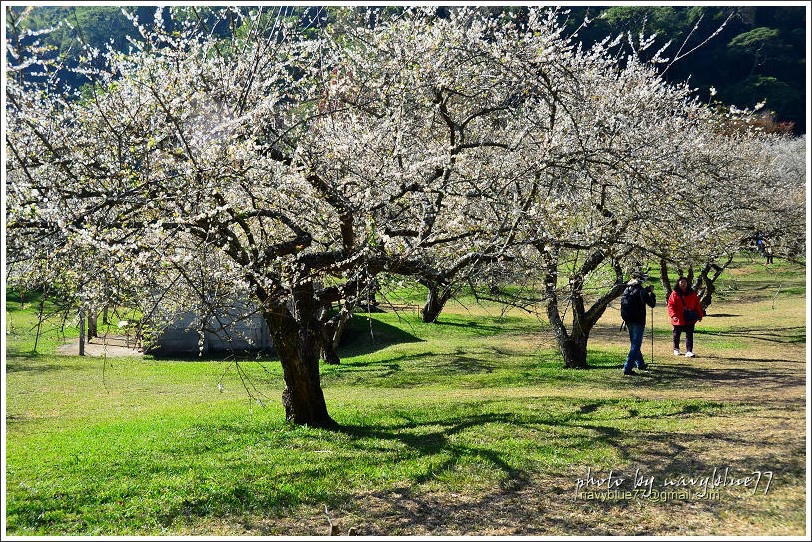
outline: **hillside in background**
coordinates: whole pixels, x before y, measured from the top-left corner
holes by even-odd
[[[650,56],[667,43],[663,56],[676,61],[662,66],[666,77],[671,82],[688,81],[703,101],[717,100],[722,104],[751,109],[757,102],[766,101],[765,110],[772,113],[777,123],[791,123],[796,134],[806,133],[805,110],[806,99],[805,80],[806,69],[805,34],[807,30],[805,8],[801,6],[591,6],[569,8],[568,26],[585,46],[622,32],[648,37],[656,33],[655,45],[649,48]],[[82,40],[101,49],[108,43],[118,50],[125,51],[132,46],[126,37],[135,33],[134,24],[116,6],[81,6],[77,7],[41,6],[32,9],[22,26],[37,30],[57,26],[60,21],[68,22],[49,34],[39,36],[52,51],[66,59],[79,53]],[[271,16],[293,17],[308,25],[328,25],[331,16],[322,8],[265,6]],[[130,8],[142,22],[151,23],[155,17],[155,7],[139,6]],[[211,7],[195,7],[187,16],[206,24]],[[240,28],[236,21],[231,27],[208,29],[225,38]],[[526,11],[526,7],[507,8],[491,6],[486,8],[496,16],[502,10]],[[66,73],[63,78],[67,84],[78,86],[83,82]],[[592,20],[586,27],[579,28],[586,16]],[[438,15],[443,16],[448,8],[438,8]],[[726,21],[720,33],[707,40]],[[27,8],[15,7],[13,13],[18,14]],[[389,6],[386,10],[395,11],[403,8]],[[711,88],[717,91],[711,98]]]

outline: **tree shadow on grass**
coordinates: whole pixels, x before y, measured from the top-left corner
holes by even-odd
[[[547,416],[515,416],[508,414],[481,414],[420,422],[411,421],[382,428],[363,425],[345,425],[338,430],[360,440],[371,438],[396,441],[423,455],[446,457],[441,465],[417,477],[411,485],[373,491],[360,498],[361,503],[345,507],[345,511],[366,519],[360,535],[416,534],[491,534],[495,525],[501,534],[537,535],[563,531],[569,534],[594,534],[594,525],[585,518],[585,514],[600,522],[606,534],[679,534],[689,519],[702,513],[718,518],[719,503],[713,500],[657,503],[631,500],[579,501],[575,498],[576,480],[586,475],[587,465],[580,474],[562,477],[563,473],[551,473],[552,482],[543,481],[544,475],[518,467],[510,454],[482,446],[461,443],[453,437],[469,429],[488,424],[502,424],[521,432],[528,429],[553,430],[564,428],[585,432],[577,439],[570,439],[571,446],[579,448],[609,447],[622,459],[619,465],[593,465],[593,470],[612,470],[630,486],[637,468],[661,482],[667,477],[708,476],[727,467],[739,477],[750,474],[753,469],[771,469],[788,477],[804,478],[803,442],[795,444],[795,449],[764,453],[765,442],[760,441],[758,434],[737,434],[711,430],[693,433],[650,431],[640,434],[618,428],[613,424],[631,418],[663,418],[662,414],[640,416],[635,409],[616,410],[618,400],[598,400],[581,403],[573,413]],[[435,473],[452,469],[472,456],[487,461],[505,475],[502,482],[478,495],[456,498],[448,493],[421,490],[420,485],[431,480]],[[672,417],[715,415],[714,404],[676,405]],[[660,525],[636,521],[641,505],[664,508]],[[745,454],[728,457],[708,453],[708,441],[745,450]],[[441,428],[425,435],[408,434],[425,424]],[[606,417],[606,407],[615,408],[614,414]],[[704,444],[704,453],[694,453],[699,444]]]
[[[465,386],[478,385],[476,376],[492,374],[500,369],[500,360],[511,355],[511,352],[489,346],[477,348],[481,351],[469,354],[460,346],[452,352],[434,353],[418,352],[392,355],[382,359],[354,359],[341,363],[345,370],[327,372],[322,376],[323,382],[341,382],[345,384],[356,384],[377,388],[407,388],[436,385],[440,382],[455,382],[451,385]],[[527,384],[533,377],[532,370],[538,364],[531,362],[527,362],[527,376],[515,375],[516,384]],[[510,384],[501,381],[500,386]],[[470,376],[474,379],[464,379]],[[493,384],[492,379],[487,381]]]
[[[762,369],[705,367],[685,364],[652,365],[651,370],[642,376],[647,386],[672,387],[676,384],[683,383],[688,386],[717,387],[732,387],[742,389],[757,389],[761,390],[797,387],[805,385],[804,375],[788,370],[774,369],[769,371]]]
[[[359,460],[375,465],[374,451],[380,452],[380,462],[392,462],[392,450],[397,450],[397,457],[414,465],[408,469],[408,485],[382,491],[399,497],[401,503],[419,495],[421,486],[443,480],[445,474],[474,463],[486,465],[494,474],[496,491],[503,495],[522,490],[531,483],[532,474],[521,466],[521,459],[508,450],[465,436],[466,432],[485,426],[497,426],[503,432],[535,430],[556,425],[564,418],[552,409],[548,413],[517,416],[511,412],[498,413],[434,415],[418,420],[407,412],[398,413],[402,420],[383,424],[375,420],[368,423],[344,424],[332,430],[309,430],[305,428],[293,428],[292,440],[279,442],[279,447],[292,445],[290,454],[312,454],[313,450],[323,447],[326,436],[332,433],[350,438],[337,452],[344,456],[358,450]],[[299,504],[338,507],[353,501],[359,490],[350,484],[338,486],[324,483],[325,467],[311,462],[293,462],[273,477],[278,482],[272,487],[264,485],[259,489],[248,484],[238,484],[232,489],[219,489],[209,494],[192,496],[172,503],[158,514],[157,521],[165,528],[198,517],[212,517],[261,512],[268,514],[287,515]],[[606,427],[592,438],[588,434],[570,442],[572,447],[605,445],[605,438],[617,439],[620,435],[616,429]],[[162,478],[183,466],[154,463],[135,468],[144,476]],[[190,443],[178,442],[165,451],[171,455],[210,453],[210,446],[218,446],[217,442],[198,444],[201,448],[189,448]],[[346,478],[351,480],[355,467],[340,461],[329,466],[339,472],[329,472],[328,477],[342,479],[341,470],[347,470]],[[239,478],[242,467],[249,459],[232,459],[223,468],[234,473],[228,478]],[[225,440],[223,453],[230,454],[230,440]],[[227,427],[219,427],[213,434],[230,433]],[[302,483],[306,489],[295,490],[289,486]],[[484,409],[490,401],[481,404]]]
[[[785,327],[772,327],[768,329],[760,328],[752,328],[732,329],[721,331],[702,329],[695,329],[695,335],[706,335],[718,337],[741,337],[777,343],[791,344],[798,343],[804,343],[806,339],[805,330],[804,326],[789,326]]]
[[[375,425],[345,424],[339,425],[335,430],[350,437],[354,441],[363,441],[369,439],[397,442],[407,449],[423,457],[449,456],[438,465],[433,465],[423,473],[414,477],[414,484],[422,484],[434,478],[437,474],[453,469],[463,458],[475,457],[488,463],[504,475],[503,486],[518,487],[526,484],[528,479],[526,472],[511,463],[509,456],[483,447],[463,444],[452,437],[470,429],[489,424],[495,424],[527,427],[542,423],[542,418],[519,421],[511,413],[502,414],[479,414],[421,421],[409,419],[405,422],[386,426]],[[428,432],[418,432],[423,427],[440,427]],[[365,444],[360,442],[361,448]]]
[[[365,318],[354,316],[347,325],[342,336],[341,343],[337,352],[340,357],[349,357],[367,355],[394,344],[424,342],[423,340],[400,328],[378,320],[369,321]]]
[[[166,507],[139,512],[145,521],[171,530],[207,518],[263,517],[268,524],[252,522],[255,535],[279,533],[275,520],[313,510],[307,532],[286,533],[316,535],[325,533],[324,506],[330,506],[333,519],[347,526],[359,524],[361,535],[468,534],[594,534],[594,521],[599,521],[606,534],[679,534],[687,516],[705,513],[718,517],[717,502],[580,501],[574,498],[577,478],[585,476],[587,468],[611,470],[629,480],[637,468],[655,477],[712,473],[713,468],[728,467],[740,473],[760,466],[798,478],[804,476],[803,443],[760,442],[758,432],[740,433],[712,429],[672,430],[666,425],[636,429],[638,420],[718,415],[718,405],[710,402],[670,402],[651,411],[625,399],[584,399],[537,397],[535,409],[483,412],[504,405],[499,401],[481,401],[460,412],[390,410],[397,419],[373,416],[366,422],[346,423],[331,431],[292,427],[276,440],[268,440],[278,432],[247,432],[244,426],[199,426],[212,436],[198,452],[190,448],[195,442],[173,441],[150,457],[139,454],[115,458],[116,469],[131,472],[141,489],[101,490],[91,484],[77,493],[28,495],[24,501],[14,494],[9,509],[16,530],[32,525],[61,532],[60,514],[88,514],[91,525],[94,508],[122,499],[137,502],[154,477],[156,483],[189,468],[183,460],[166,461],[163,457],[206,456],[214,449],[224,458],[217,475],[235,483],[214,485],[208,490],[165,500]],[[237,452],[247,447],[256,450],[271,446],[284,448],[299,458],[265,478],[254,480],[256,459]],[[357,478],[354,455],[370,467],[410,462],[409,468],[394,476],[407,479],[391,484],[385,475],[373,483],[374,489],[364,489],[350,481]],[[477,464],[485,465],[493,482],[490,486],[456,492],[442,489],[448,476]],[[503,445],[503,434],[550,447],[548,459],[526,461],[517,447]],[[642,506],[662,508],[664,518],[660,524],[634,521]],[[584,464],[583,450],[597,450],[600,464]],[[720,456],[712,453],[714,444],[743,452]],[[327,445],[336,455],[313,456]],[[88,473],[106,469],[105,465],[92,464]],[[547,444],[546,434],[560,436]],[[355,518],[347,525],[342,517]]]
[[[53,359],[53,355],[42,354],[37,352],[23,352],[11,351],[7,353],[5,368],[6,373],[12,373],[23,372],[32,374],[56,372],[65,370],[69,366],[44,361],[47,359]]]
[[[507,323],[491,324],[485,324],[476,321],[454,322],[442,320],[437,320],[431,324],[442,330],[443,327],[458,328],[464,329],[477,336],[486,336],[513,331]]]

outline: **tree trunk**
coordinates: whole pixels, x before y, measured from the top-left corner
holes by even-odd
[[[348,310],[342,312],[332,318],[324,324],[324,329],[325,335],[322,347],[321,356],[327,364],[340,364],[340,359],[336,352],[340,344],[342,336],[347,324],[352,316],[352,312]]]
[[[44,305],[46,297],[46,291],[43,291],[41,295],[39,304],[37,324],[37,328],[33,350],[33,352],[37,352],[38,342],[39,338],[41,334],[41,329],[43,321]]]
[[[673,290],[669,276],[668,264],[664,258],[660,260],[660,280],[663,287],[665,300],[667,301],[670,295]]]
[[[432,283],[424,283],[428,289],[427,298],[427,302],[421,310],[421,317],[423,322],[430,323],[435,323],[446,303],[451,298],[452,290],[450,286],[446,286],[442,287]]]
[[[559,348],[563,356],[566,368],[583,369],[588,368],[587,359],[587,345],[588,337],[584,336],[578,337],[570,337],[559,343]]]
[[[559,313],[557,299],[553,298],[547,302],[547,308],[548,318],[560,351],[564,359],[565,368],[583,369],[588,368],[587,359],[587,346],[589,330],[584,330],[580,324],[580,318],[575,315],[572,335],[569,334]]]
[[[712,297],[716,289],[715,285],[712,281],[708,281],[704,284],[704,288],[700,299],[700,305],[703,311],[705,311],[711,305],[712,301]]]
[[[731,254],[721,266],[712,262],[706,265],[702,272],[701,277],[704,287],[700,293],[700,303],[704,312],[711,304],[713,295],[716,290],[715,284],[723,272],[732,263],[733,257]]]
[[[85,353],[85,314],[83,310],[79,310],[79,355],[84,357]]]
[[[544,278],[548,320],[550,324],[567,368],[582,369],[588,368],[587,357],[587,347],[589,334],[612,301],[622,294],[624,289],[623,272],[616,260],[609,261],[616,276],[614,284],[587,309],[584,301],[583,290],[586,277],[607,260],[607,254],[601,249],[594,250],[584,259],[578,271],[570,280],[569,304],[572,316],[571,333],[568,333],[559,311],[558,294],[556,287],[558,280],[559,250],[556,246],[551,251],[537,245],[540,254],[546,263]]]
[[[322,324],[322,328],[324,332],[321,349],[321,357],[328,365],[339,365],[341,361],[336,352],[341,344],[341,338],[352,316],[353,309],[351,305],[345,304],[338,312],[328,319],[327,314],[328,312],[326,308],[321,310],[319,320]]]
[[[282,403],[285,409],[287,420],[300,425],[325,428],[336,426],[335,421],[329,416],[320,382],[319,366],[320,354],[324,342],[322,325],[315,317],[315,311],[308,317],[300,311],[300,319],[294,319],[287,307],[283,305],[274,307],[273,311],[266,312],[265,317],[282,365],[286,387],[282,395]]]
[[[336,365],[340,364],[340,359],[336,352],[336,348],[331,341],[326,341],[322,349],[321,354],[321,358],[328,364],[332,365]]]
[[[87,324],[87,341],[91,342],[93,338],[98,337],[98,327],[97,323],[98,317],[97,313],[94,311],[90,311],[88,315]]]
[[[352,316],[352,312],[348,312],[342,315],[337,324],[335,329],[328,338],[328,340],[332,346],[333,353],[337,350],[340,345],[342,336],[345,329]],[[336,362],[338,362],[338,359],[336,355]]]

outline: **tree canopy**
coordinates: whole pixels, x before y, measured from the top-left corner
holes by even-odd
[[[729,238],[733,247],[757,220],[780,222],[792,235],[798,223],[770,215],[778,204],[794,209],[799,179],[774,166],[795,163],[787,135],[768,133],[752,122],[752,110],[720,110],[699,99],[688,85],[672,85],[660,74],[653,40],[631,41],[637,55],[621,55],[623,36],[584,48],[569,37],[560,11],[537,8],[494,15],[487,10],[415,8],[397,12],[340,8],[288,17],[286,12],[232,8],[213,12],[205,25],[192,7],[158,10],[147,24],[131,16],[140,37],[128,52],[85,45],[74,69],[89,81],[79,90],[52,76],[66,67],[37,56],[38,45],[21,39],[8,46],[7,131],[8,248],[16,279],[32,277],[64,285],[84,307],[124,294],[152,315],[156,304],[209,307],[240,295],[251,299],[266,320],[284,370],[286,417],[299,424],[332,426],[320,384],[319,361],[342,317],[370,294],[379,275],[402,275],[445,286],[449,278],[507,265],[541,281],[546,310],[567,367],[585,367],[588,333],[623,286],[623,276],[652,255],[679,266],[705,264],[709,248]],[[211,29],[226,24],[239,31],[224,37]],[[45,75],[27,78],[25,69],[36,64]],[[17,36],[29,38],[18,18]],[[753,191],[745,206],[739,198]]]
[[[668,81],[676,83],[688,80],[706,96],[712,86],[717,90],[716,99],[727,105],[750,107],[766,99],[765,110],[772,111],[778,122],[793,123],[796,134],[805,133],[805,74],[807,70],[805,37],[807,23],[803,6],[631,6],[570,7],[566,26],[569,32],[578,30],[576,39],[588,47],[610,35],[626,32],[648,35],[656,34],[659,43],[671,42],[666,55],[672,59],[700,44],[724,23],[718,34],[669,68],[665,75]],[[120,6],[39,6],[32,9],[22,28],[38,30],[59,26],[55,31],[42,37],[43,43],[52,48],[60,57],[68,59],[81,48],[81,41],[100,49],[110,42],[119,51],[126,52],[131,45],[127,37],[134,34],[133,24],[122,12]],[[266,17],[281,17],[298,21],[311,32],[331,20],[331,10],[313,7],[295,6],[280,9],[279,13],[272,7],[265,8]],[[216,17],[217,8],[199,6],[180,16],[200,21],[209,31],[224,38],[241,29],[234,21]],[[155,6],[128,7],[142,23],[154,18]],[[511,11],[522,17],[527,8],[492,6],[484,9],[492,16]],[[85,81],[76,71],[66,70],[61,74],[73,85]],[[404,7],[391,6],[380,9],[382,14],[402,12]],[[590,25],[581,27],[585,16],[591,19]],[[12,7],[19,14],[24,8]],[[448,8],[438,8],[441,14]]]

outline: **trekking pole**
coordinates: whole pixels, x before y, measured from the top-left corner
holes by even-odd
[[[654,361],[654,307],[651,307],[651,357],[650,359],[652,364]]]

